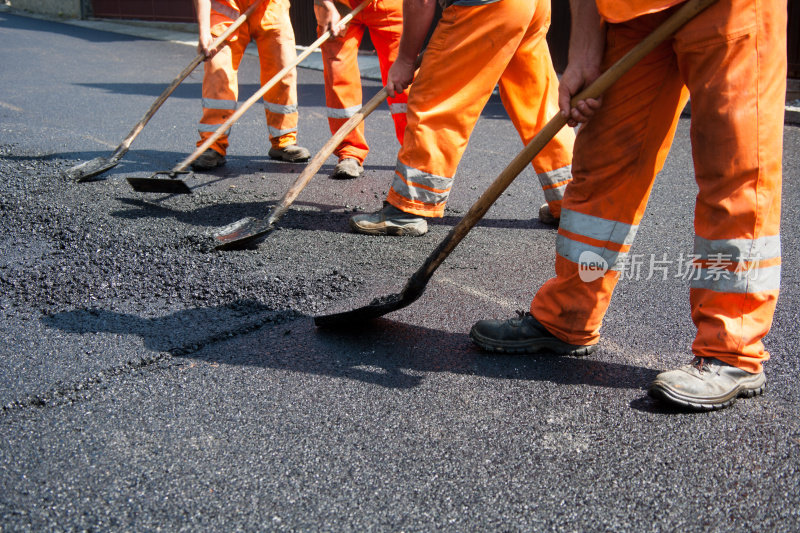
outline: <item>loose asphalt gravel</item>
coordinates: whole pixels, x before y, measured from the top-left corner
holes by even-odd
[[[697,414],[670,409],[648,398],[645,388],[660,370],[688,362],[693,329],[689,315],[687,283],[671,272],[622,280],[614,297],[598,352],[583,358],[488,356],[472,346],[466,333],[477,318],[509,316],[526,307],[535,288],[551,276],[555,233],[534,219],[543,195],[528,169],[438,270],[419,302],[349,332],[315,329],[312,316],[364,305],[374,297],[397,292],[521,145],[497,97],[491,98],[466,152],[447,212],[421,239],[379,239],[349,233],[348,216],[378,208],[391,178],[397,146],[385,106],[368,119],[368,139],[373,147],[364,177],[350,182],[329,181],[332,158],[262,245],[245,251],[214,251],[209,232],[245,216],[264,216],[304,167],[267,160],[263,112],[253,109],[236,126],[228,164],[216,172],[191,176],[193,195],[146,195],[131,191],[123,177],[168,169],[193,147],[201,77],[195,74],[169,99],[120,164],[97,181],[77,185],[62,174],[73,164],[110,153],[174,75],[194,57],[191,47],[103,32],[0,11],[0,240],[0,433],[0,531],[123,530],[336,530],[459,531],[478,530],[795,531],[800,524],[800,435],[797,356],[800,285],[798,270],[800,127],[786,126],[784,151],[783,290],[768,345],[768,393],[720,412]],[[693,198],[688,119],[683,119],[637,238],[636,253],[674,260],[691,251]],[[300,141],[315,152],[328,138],[320,72],[299,68]],[[242,65],[242,96],[257,88],[257,59],[247,56]],[[375,82],[366,82],[366,97],[379,90]]]

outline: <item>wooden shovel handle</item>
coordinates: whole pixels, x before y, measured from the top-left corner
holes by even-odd
[[[310,181],[328,158],[347,135],[351,132],[373,111],[388,97],[388,90],[384,87],[374,96],[356,113],[346,121],[315,155],[291,187],[276,206],[268,218],[268,224],[273,224],[287,211],[300,193]]]
[[[275,75],[241,106],[203,143],[191,154],[172,169],[172,173],[185,170],[187,166],[197,158],[224,134],[227,129],[234,123],[256,102],[268,91],[313,52],[332,36],[331,31],[327,31],[303,51],[291,64],[285,67]],[[353,17],[375,0],[364,0],[360,5],[340,20],[340,25],[345,25],[351,21]]]
[[[521,172],[568,121],[559,113],[550,120],[509,164],[473,205],[466,214],[409,280],[407,290],[414,290],[425,285],[432,274],[463,238],[485,214],[497,199]],[[572,98],[572,103],[591,98],[598,98],[615,82],[632,67],[693,17],[715,2],[717,0],[689,0],[682,7],[600,76],[588,87]]]

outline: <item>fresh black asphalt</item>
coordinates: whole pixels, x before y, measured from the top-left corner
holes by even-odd
[[[474,321],[526,309],[536,288],[552,275],[555,232],[535,219],[543,194],[528,168],[440,268],[417,303],[348,332],[316,329],[313,316],[352,308],[399,290],[522,145],[496,96],[489,101],[460,166],[447,212],[423,238],[377,239],[348,232],[349,216],[378,208],[390,183],[398,146],[385,105],[367,119],[367,137],[372,147],[362,179],[331,181],[332,157],[267,239],[255,250],[213,251],[210,232],[245,216],[264,217],[304,167],[268,160],[263,110],[257,105],[234,126],[227,166],[187,178],[195,193],[179,196],[136,194],[123,178],[171,168],[195,147],[201,80],[199,71],[184,82],[151,121],[120,164],[93,183],[73,184],[62,172],[79,162],[110,154],[169,82],[193,58],[194,48],[0,12],[0,399],[0,531],[118,530],[123,531],[318,531],[590,531],[795,531],[800,525],[799,310],[800,128],[784,128],[783,288],[772,331],[765,341],[773,359],[766,365],[768,392],[720,412],[700,414],[672,410],[648,398],[645,388],[659,371],[689,362],[694,329],[689,315],[688,283],[677,275],[677,259],[691,252],[694,197],[688,119],[681,120],[674,147],[656,184],[633,251],[646,259],[640,276],[620,282],[605,322],[599,350],[585,358],[486,355],[466,335]],[[320,71],[299,71],[300,142],[315,152],[329,137]],[[258,89],[257,59],[246,55],[241,67],[241,102]],[[646,270],[649,257],[671,261],[667,277]],[[378,92],[378,83],[365,83],[366,97]]]

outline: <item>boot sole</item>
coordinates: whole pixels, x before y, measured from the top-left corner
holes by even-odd
[[[275,160],[292,163],[299,163],[306,162],[310,159],[310,155],[308,156],[293,158],[286,158],[281,155],[272,153],[267,153],[271,160]]]
[[[310,157],[299,158],[293,159],[288,159],[278,156],[270,156],[270,159],[273,160],[292,163],[301,163],[309,161]]]
[[[710,411],[719,410],[733,405],[738,398],[750,398],[763,394],[766,389],[766,382],[762,373],[760,379],[756,379],[754,383],[743,383],[727,394],[723,396],[710,398],[700,398],[684,395],[659,381],[653,382],[648,391],[651,397],[669,402],[680,406],[698,411]]]
[[[522,341],[500,341],[484,337],[473,329],[470,332],[470,336],[474,342],[484,350],[497,353],[522,354],[551,353],[559,355],[580,356],[586,356],[596,351],[597,345],[589,345],[583,346],[567,344],[555,339],[541,339]]]
[[[363,172],[356,175],[349,174],[344,172],[340,172],[338,173],[334,173],[330,175],[330,179],[339,180],[350,180],[360,178],[363,174]]]
[[[206,170],[211,170],[225,165],[227,161],[223,160],[217,164],[213,165],[204,165],[200,164],[200,165],[191,164],[190,167],[193,170],[201,171]]]
[[[367,228],[359,225],[351,220],[350,225],[351,229],[358,233],[376,236],[408,236],[415,237],[424,235],[427,231],[420,232],[416,230],[409,231],[401,227],[393,226],[386,226],[382,228]]]

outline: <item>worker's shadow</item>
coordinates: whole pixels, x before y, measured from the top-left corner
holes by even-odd
[[[279,200],[269,201],[218,203],[187,210],[172,207],[156,198],[152,199],[116,197],[117,202],[128,207],[111,212],[112,216],[125,219],[172,219],[178,222],[211,230],[220,230],[226,226],[247,217],[266,218]],[[296,201],[292,204],[296,209],[289,209],[276,225],[276,228],[316,231],[350,232],[348,222],[350,217],[355,213],[343,206],[310,202]],[[477,223],[476,227],[503,229],[556,229],[533,218],[508,219],[502,218],[484,218]],[[443,218],[429,220],[432,228],[439,226],[448,230],[459,222],[462,218],[456,214],[446,214]],[[311,208],[299,213],[297,207]],[[433,231],[430,238],[439,237]]]
[[[251,300],[242,300],[227,305],[183,310],[159,317],[144,317],[100,309],[78,309],[47,316],[41,319],[47,326],[71,333],[85,334],[108,333],[139,336],[148,350],[169,353],[173,356],[217,364],[253,366],[356,380],[392,389],[409,389],[420,385],[428,374],[442,372],[498,379],[549,382],[567,386],[586,386],[616,389],[641,389],[655,377],[657,371],[647,368],[597,360],[593,357],[577,357],[489,355],[476,348],[466,334],[441,331],[381,318],[351,330],[315,328],[311,317],[291,310],[275,310]],[[639,398],[631,407],[652,412],[662,408],[645,398]]]

